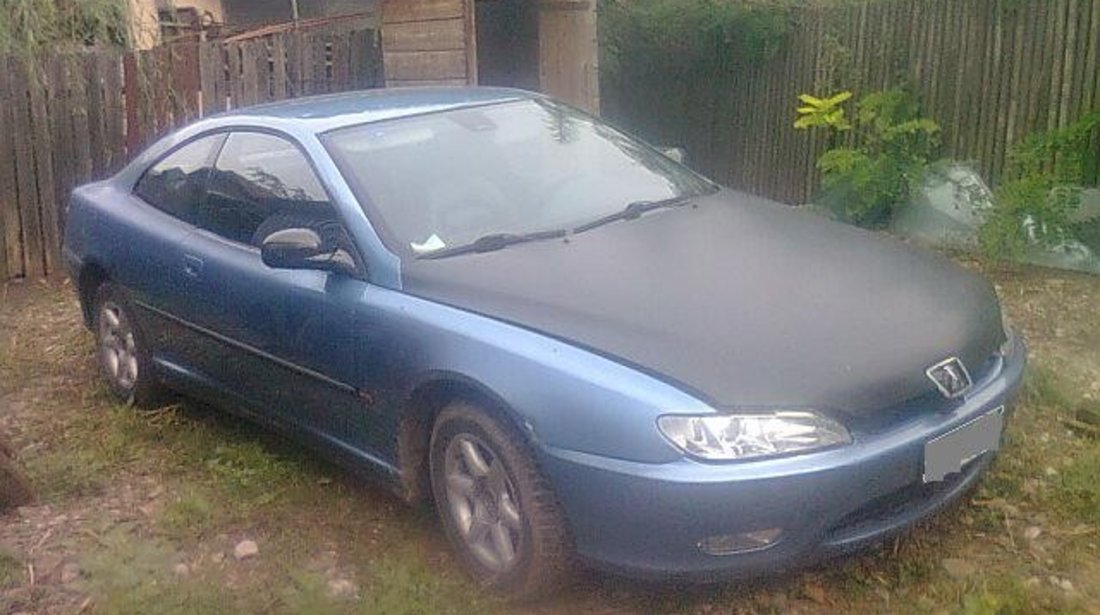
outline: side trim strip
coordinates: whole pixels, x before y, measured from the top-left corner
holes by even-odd
[[[217,340],[223,343],[254,355],[301,374],[311,377],[352,395],[358,395],[358,389],[352,386],[329,377],[319,372],[296,364],[244,343],[238,341],[206,328],[188,321],[141,301],[133,300],[134,304],[146,310],[194,331]]]

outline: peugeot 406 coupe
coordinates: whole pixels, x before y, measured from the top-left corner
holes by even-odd
[[[352,468],[371,471],[409,502],[433,502],[460,564],[482,585],[521,596],[558,584],[578,563],[645,578],[718,579],[773,573],[852,551],[901,531],[966,494],[994,458],[1025,363],[1025,346],[1005,325],[991,284],[948,260],[891,239],[718,185],[616,128],[544,96],[515,90],[470,88],[358,92],[272,103],[197,121],[155,143],[115,176],[73,191],[63,250],[110,390],[124,403],[147,403],[166,387],[286,431]]]

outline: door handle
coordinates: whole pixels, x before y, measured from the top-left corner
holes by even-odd
[[[190,255],[184,255],[184,264],[183,268],[186,275],[193,278],[198,278],[201,274],[203,267],[203,262],[200,258]]]

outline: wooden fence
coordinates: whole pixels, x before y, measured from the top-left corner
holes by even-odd
[[[285,31],[240,41],[177,44],[138,52],[100,51],[56,54],[35,58],[0,55],[0,279],[63,274],[59,256],[65,204],[72,187],[116,172],[134,154],[173,127],[230,108],[304,95],[383,86],[380,41],[376,29],[329,28],[318,31]]]
[[[858,94],[895,86],[908,86],[917,96],[925,114],[942,124],[945,155],[975,162],[987,180],[996,183],[1004,169],[1008,147],[1030,133],[1064,126],[1087,111],[1100,108],[1100,0],[887,0],[799,11],[787,43],[769,61],[734,61],[728,69],[734,76],[678,75],[604,84],[605,113],[622,124],[643,130],[652,141],[686,146],[695,165],[716,178],[743,189],[791,203],[803,203],[813,195],[819,180],[814,164],[826,146],[823,136],[792,128],[799,93],[830,94],[847,88]]]

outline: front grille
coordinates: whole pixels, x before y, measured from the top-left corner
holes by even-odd
[[[971,462],[962,472],[949,476],[943,481],[932,483],[915,483],[874,499],[842,518],[827,534],[827,542],[841,542],[850,537],[860,536],[891,525],[898,519],[923,506],[934,503],[944,498],[961,483],[968,480],[986,465],[987,459],[983,456]]]

